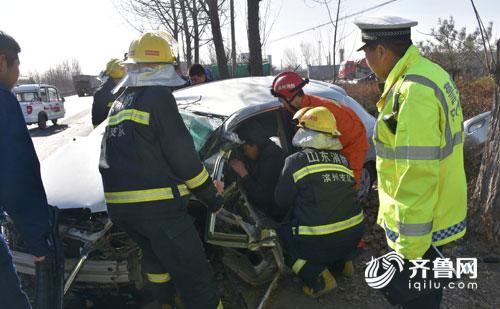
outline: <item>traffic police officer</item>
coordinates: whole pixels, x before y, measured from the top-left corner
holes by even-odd
[[[127,65],[127,74],[114,89],[126,88],[111,108],[108,123],[103,139],[99,166],[102,177],[108,211],[112,221],[126,231],[141,248],[143,253],[143,269],[152,285],[156,299],[167,309],[172,303],[172,285],[168,283],[173,281],[186,308],[217,308],[222,307],[216,288],[213,272],[205,256],[202,244],[187,210],[190,192],[206,204],[210,212],[217,212],[222,206],[222,197],[217,195],[209,174],[200,161],[191,136],[185,126],[169,87],[181,85],[184,81],[176,74],[173,64],[176,60],[175,54],[175,41],[167,32],[145,32],[141,37],[130,44]]]
[[[107,117],[111,106],[117,97],[119,96],[120,92],[112,93],[112,91],[120,80],[125,74],[125,71],[123,65],[119,59],[111,59],[107,64],[104,73],[106,80],[96,92],[94,95],[94,100],[92,106],[92,123],[94,127],[95,127],[102,123]]]
[[[466,208],[467,202],[463,155],[462,113],[457,88],[447,72],[438,65],[423,57],[411,40],[411,29],[417,22],[397,17],[365,17],[356,19],[355,24],[361,29],[364,45],[359,49],[364,51],[369,66],[378,77],[385,82],[383,93],[377,104],[380,113],[375,126],[374,136],[380,205],[377,223],[384,229],[389,247],[407,259],[425,258],[433,259],[439,254],[437,250],[441,246],[463,237],[466,230]],[[410,293],[390,283],[385,294],[392,303],[402,304],[406,308],[438,308],[441,300],[442,290],[433,290],[429,293]],[[394,281],[408,287],[408,272],[397,273]]]
[[[293,118],[298,120],[300,129],[296,132],[292,144],[302,150],[286,158],[284,167],[275,190],[275,198],[278,205],[292,213],[290,221],[279,228],[278,233],[283,244],[286,262],[305,284],[302,291],[307,295],[317,298],[335,288],[337,283],[327,267],[340,269],[347,275],[352,274],[352,264],[351,259],[363,232],[363,212],[355,200],[354,175],[347,160],[341,153],[342,145],[339,139],[340,133],[337,129],[336,121],[332,113],[325,107],[307,107],[298,111]]]
[[[30,253],[34,255],[34,262],[42,262],[49,253],[49,244],[48,240],[50,231],[48,205],[40,173],[40,165],[21,110],[19,103],[11,90],[15,85],[19,76],[19,61],[18,54],[21,50],[17,42],[10,36],[0,30],[0,220],[2,219],[4,209],[14,222],[27,245]],[[20,282],[12,263],[12,258],[1,234],[0,236],[0,300],[2,308],[31,308],[26,294],[22,291]]]

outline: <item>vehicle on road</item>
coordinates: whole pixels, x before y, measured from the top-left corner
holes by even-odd
[[[268,137],[289,154],[295,151],[292,142],[295,126],[289,113],[269,91],[274,77],[251,77],[224,80],[181,89],[174,92],[182,118],[193,138],[196,149],[213,179],[223,180],[225,184],[224,209],[216,215],[207,213],[205,207],[196,199],[191,199],[188,209],[205,240],[218,250],[218,260],[245,282],[255,286],[269,284],[269,292],[276,286],[279,276],[285,269],[281,248],[274,229],[278,224],[262,213],[249,202],[238,185],[236,176],[227,163],[242,143],[234,131],[252,121],[258,121],[266,131]],[[141,254],[139,249],[124,232],[112,224],[107,215],[102,183],[98,168],[101,142],[106,123],[102,123],[87,137],[75,138],[67,145],[58,150],[41,163],[41,172],[49,203],[59,209],[59,230],[66,260],[66,291],[92,290],[103,291],[107,287],[114,288],[118,285],[131,285],[140,290],[144,283],[141,271]],[[375,119],[367,112],[341,88],[335,85],[313,80],[304,87],[304,92],[335,100],[348,105],[358,114],[365,125],[371,147],[367,155],[362,180],[361,199],[369,193],[375,178],[375,153],[371,140]],[[34,274],[35,270],[31,256],[26,253],[22,240],[8,219],[3,226],[7,233],[17,271],[24,274]]]
[[[59,119],[65,117],[65,109],[64,105],[65,99],[60,94],[55,86],[44,84],[25,84],[14,87],[13,91],[19,102],[24,117],[27,124],[38,124],[39,129],[46,129],[48,120],[52,122],[55,126]]]
[[[101,84],[101,82],[98,78],[97,76],[89,75],[76,75],[72,77],[75,90],[79,97],[86,96],[93,96]]]

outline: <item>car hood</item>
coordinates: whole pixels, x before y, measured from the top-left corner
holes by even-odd
[[[99,212],[106,211],[102,181],[98,167],[102,134],[92,134],[87,137],[81,137],[73,138],[69,143],[62,147],[41,163],[41,172],[43,181],[49,204],[55,206],[60,209],[87,208],[92,212]]]

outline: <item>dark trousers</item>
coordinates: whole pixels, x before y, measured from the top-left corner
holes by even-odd
[[[289,223],[281,226],[278,230],[278,234],[283,245],[285,262],[301,279],[306,285],[312,288],[316,288],[318,275],[326,268],[342,269],[345,261],[352,259],[363,233],[364,227],[363,223],[343,231],[331,234],[319,236],[308,236],[294,235],[293,230],[294,224]]]
[[[212,269],[205,255],[202,244],[190,217],[186,214],[169,223],[169,219],[160,219],[156,218],[146,219],[123,219],[112,217],[112,221],[126,232],[142,249],[144,270],[146,274],[161,275],[155,277],[160,279],[158,283],[153,283],[153,292],[160,303],[172,303],[172,280],[186,308],[205,308],[209,309],[217,308],[220,298],[217,292],[216,285]],[[165,274],[169,274],[170,280],[163,280]]]
[[[17,275],[14,267],[12,263],[12,257],[2,235],[0,233],[0,308],[11,308],[20,309],[31,308],[27,297],[21,287],[20,281]]]
[[[424,289],[420,291],[413,289],[409,289],[409,282],[424,282],[420,270],[414,278],[410,279],[412,272],[409,268],[414,265],[405,258],[402,272],[396,272],[389,284],[381,290],[388,301],[393,305],[399,305],[405,309],[415,309],[419,308],[432,309],[439,309],[442,297],[442,285],[449,283],[451,279],[433,279],[433,273],[430,269],[427,273],[427,280],[440,283],[441,288],[437,289]],[[432,267],[434,260],[440,256],[432,246],[426,252],[422,258],[431,261],[426,265]],[[441,251],[441,247],[437,249]]]

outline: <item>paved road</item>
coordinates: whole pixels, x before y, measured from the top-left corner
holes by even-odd
[[[65,98],[66,100],[65,104],[66,112],[65,118],[59,119],[58,125],[47,126],[49,127],[44,130],[39,129],[36,125],[27,126],[33,141],[40,161],[42,161],[73,137],[82,136],[86,136],[92,131],[91,114],[92,97],[83,97],[71,96]]]

